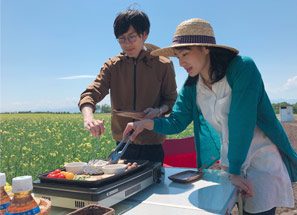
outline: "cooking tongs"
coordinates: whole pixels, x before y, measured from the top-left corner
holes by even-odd
[[[117,146],[114,151],[112,151],[108,157],[108,161],[113,164],[118,162],[118,161],[122,156],[125,152],[130,143],[130,139],[128,140],[126,144],[125,143],[125,142],[129,136],[133,133],[133,130],[131,130],[122,140]],[[119,151],[123,144],[125,144],[125,145],[121,151]]]

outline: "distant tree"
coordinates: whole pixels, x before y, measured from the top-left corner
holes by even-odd
[[[282,102],[280,103],[273,103],[272,105],[274,110],[276,114],[279,114],[279,108],[282,106],[293,106],[293,114],[297,114],[297,103],[293,104],[290,104],[286,102]]]
[[[96,105],[96,112],[103,113],[110,113],[111,111],[111,107],[109,105],[105,104],[101,105]]]
[[[32,113],[31,110],[29,111],[19,111],[18,113],[24,114],[31,113]]]
[[[294,105],[293,103],[293,113],[296,114],[297,114],[297,101]]]
[[[273,102],[272,106],[276,114],[279,114],[279,105],[274,103]]]
[[[101,111],[101,106],[100,105],[96,105],[96,110],[95,111],[100,113]]]
[[[109,105],[105,104],[104,103],[101,107],[101,112],[104,113],[110,113],[111,111],[111,107]]]

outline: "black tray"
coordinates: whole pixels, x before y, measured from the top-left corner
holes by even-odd
[[[195,181],[201,178],[204,174],[203,172],[190,170],[188,170],[169,176],[168,178],[173,181],[179,183],[187,183]]]
[[[89,181],[75,180],[56,178],[50,178],[46,176],[53,171],[51,171],[37,175],[40,181],[40,183],[55,183],[68,185],[72,185],[82,187],[98,187],[106,184],[111,183],[119,179],[120,178],[127,176],[125,175],[130,175],[135,173],[145,168],[145,166],[150,162],[147,160],[125,160],[125,163],[129,163],[137,162],[138,166],[122,173],[111,176],[110,177],[94,181]],[[62,168],[61,171],[65,171],[65,168]]]

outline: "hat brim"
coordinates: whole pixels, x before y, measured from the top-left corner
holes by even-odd
[[[153,50],[151,53],[151,55],[158,56],[172,57],[176,57],[175,50],[175,48],[179,47],[194,46],[202,46],[215,47],[227,49],[236,53],[237,54],[240,52],[236,49],[231,47],[220,45],[215,44],[201,43],[185,43],[183,44],[176,44],[169,47]]]

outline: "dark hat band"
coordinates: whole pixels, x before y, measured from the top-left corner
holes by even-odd
[[[215,38],[211,36],[199,35],[184,35],[182,36],[177,36],[173,38],[172,45],[187,43],[201,43],[216,44],[216,42]]]

